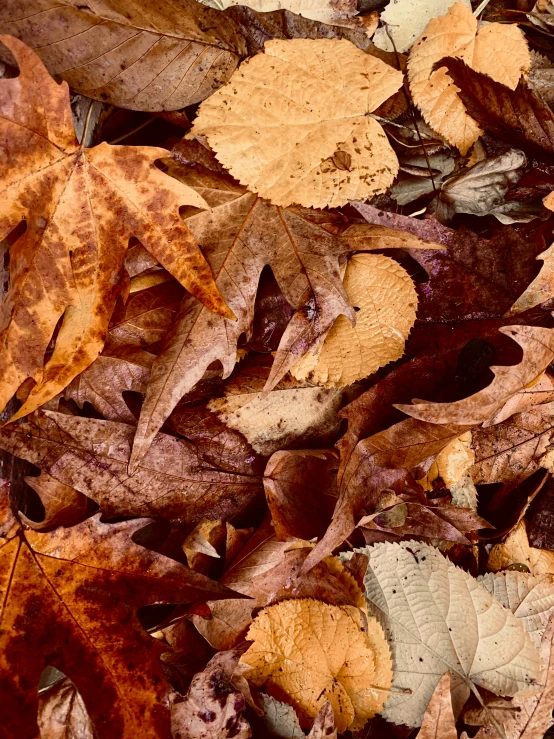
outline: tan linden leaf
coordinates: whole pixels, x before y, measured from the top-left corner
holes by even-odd
[[[477,21],[470,9],[458,1],[443,15],[431,20],[424,32],[412,47],[408,63],[408,75],[413,99],[429,125],[465,154],[482,133],[478,125],[467,113],[454,84],[444,67],[433,71],[433,66],[444,57],[456,57],[461,59],[474,70],[488,75],[498,82],[515,89],[522,74],[530,69],[531,60],[526,42],[521,32],[515,24],[490,23],[478,29]]]
[[[379,368],[401,357],[404,351],[405,341],[416,319],[417,295],[412,280],[402,266],[389,257],[373,254],[355,254],[348,263],[344,279],[344,286],[350,301],[356,310],[356,325],[352,326],[347,317],[339,316],[328,333],[322,345],[316,350],[308,353],[292,368],[291,373],[297,379],[308,379],[316,384],[332,387],[343,387],[370,375]]]
[[[402,83],[402,73],[344,40],[332,39],[269,40],[265,45],[265,53],[249,58],[234,74],[229,82],[201,104],[191,135],[205,135],[219,160],[244,185],[276,205],[285,206],[295,203],[309,207],[342,206],[349,200],[365,200],[389,187],[398,171],[398,160],[380,124],[369,114],[398,90]]]
[[[536,548],[530,546],[527,533],[525,520],[522,520],[518,525],[509,535],[503,543],[493,546],[490,553],[487,566],[490,571],[495,572],[517,564],[526,566],[532,575],[554,574],[554,552]]]
[[[349,606],[334,606],[312,599],[295,599],[280,602],[261,611],[250,627],[246,638],[254,642],[240,660],[252,667],[245,675],[257,686],[265,685],[268,692],[293,705],[303,725],[309,725],[325,702],[329,701],[333,708],[337,730],[341,732],[348,728],[361,728],[367,720],[381,710],[387,698],[392,678],[392,670],[389,648],[381,628],[375,619],[369,618],[367,632],[362,630],[362,622],[359,609]]]

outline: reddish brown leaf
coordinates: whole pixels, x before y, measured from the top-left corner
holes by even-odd
[[[70,527],[82,522],[92,511],[94,504],[90,499],[73,488],[62,483],[44,472],[37,477],[26,477],[25,481],[38,495],[45,509],[45,518],[39,522],[32,521],[24,515],[20,514],[21,521],[36,531],[49,531],[59,526]]]

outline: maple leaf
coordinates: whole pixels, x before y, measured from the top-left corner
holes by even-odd
[[[168,686],[164,679],[159,657],[164,647],[142,630],[136,615],[137,607],[155,603],[188,603],[213,597],[233,597],[229,590],[174,561],[133,543],[130,537],[149,521],[144,519],[111,524],[101,523],[99,514],[69,529],[60,528],[48,534],[24,530],[12,515],[6,493],[2,497],[1,550],[2,568],[1,652],[2,694],[11,707],[3,720],[7,736],[35,737],[37,730],[37,687],[42,670],[49,665],[57,668],[73,680],[83,698],[97,735],[107,738],[133,735],[156,738],[169,737]]]
[[[233,22],[222,14],[196,3],[179,3],[153,6],[146,0],[139,0],[130,7],[125,0],[95,0],[85,7],[74,0],[65,0],[61,3],[51,0],[27,0],[23,3],[10,0],[4,9],[0,31],[16,36],[35,49],[51,74],[66,80],[72,88],[92,98],[104,100],[120,107],[151,111],[179,109],[200,101],[230,77],[240,58],[246,51],[244,41]],[[59,38],[60,25],[65,29],[63,43]]]
[[[296,203],[310,207],[339,206],[354,198],[367,199],[374,193],[384,191],[392,182],[398,170],[398,161],[379,123],[368,115],[401,87],[402,74],[378,59],[364,53],[345,40],[325,39],[297,39],[266,42],[263,55],[258,55],[243,63],[227,85],[202,104],[190,135],[205,135],[218,158],[240,182],[277,205],[286,206]]]
[[[10,288],[2,304],[3,321],[0,408],[4,406],[27,376],[39,380],[16,417],[24,416],[53,397],[94,360],[102,348],[109,319],[122,284],[124,255],[130,236],[136,236],[183,285],[213,310],[232,316],[216,289],[211,272],[192,236],[178,216],[179,205],[206,206],[197,193],[163,174],[153,164],[166,150],[151,147],[113,147],[105,143],[91,149],[79,148],[73,131],[67,84],[56,85],[34,52],[12,37],[2,37],[3,43],[14,52],[20,65],[20,77],[0,81],[2,92],[0,135],[7,153],[2,166],[3,200],[0,212],[0,237],[8,234],[25,218],[28,228],[10,249]],[[64,315],[53,353],[41,373],[45,353],[60,317]]]
[[[334,387],[344,387],[372,374],[378,369],[399,358],[404,353],[405,341],[416,319],[417,295],[411,278],[401,265],[386,256],[370,254],[356,254],[347,263],[344,279],[345,290],[356,311],[356,323],[353,327],[345,316],[339,316],[327,334],[322,345],[304,355],[300,361],[291,369],[291,374],[299,380],[308,379],[316,384]]]
[[[391,647],[395,669],[392,692],[382,713],[383,717],[396,723],[419,726],[422,722],[426,707],[445,669],[449,669],[452,676],[452,699],[454,715],[458,715],[471,691],[477,692],[477,686],[504,696],[537,694],[542,678],[542,667],[539,652],[517,618],[490,595],[488,591],[468,574],[451,563],[434,547],[413,541],[398,544],[386,543],[358,550],[370,558],[365,576],[366,596],[370,610],[384,627]],[[341,556],[348,559],[348,553]]]
[[[392,678],[392,669],[387,642],[376,619],[371,619],[363,631],[358,609],[346,606],[332,606],[313,599],[302,598],[286,601],[269,607],[260,612],[249,629],[247,638],[253,642],[240,661],[252,668],[244,675],[256,685],[265,685],[269,694],[276,693],[292,703],[304,726],[314,718],[325,701],[332,704],[338,731],[344,731],[347,727],[362,728],[366,721],[383,707]]]
[[[126,424],[38,411],[33,416],[0,429],[0,447],[35,464],[55,478],[95,500],[106,515],[160,515],[194,524],[208,513],[211,518],[231,518],[246,509],[261,491],[261,471],[258,459],[248,446],[237,449],[230,441],[231,432],[222,435],[220,425],[204,427],[197,413],[189,422],[186,441],[161,433],[134,475],[127,472],[134,427]]]
[[[420,739],[458,739],[454,716],[452,707],[451,690],[451,677],[450,672],[445,672],[440,679],[427,706],[418,735]]]
[[[442,67],[435,69],[435,64],[445,57],[458,57],[465,60],[475,71],[484,72],[496,81],[515,89],[522,74],[530,69],[530,57],[526,42],[516,24],[489,23],[479,29],[477,20],[466,5],[456,2],[445,14],[431,20],[421,36],[412,47],[408,63],[408,73],[413,100],[420,109],[427,123],[464,154],[482,133],[477,124],[467,113],[454,85],[446,70]]]

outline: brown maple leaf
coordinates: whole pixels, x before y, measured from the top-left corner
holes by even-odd
[[[42,671],[48,665],[55,667],[71,678],[83,698],[97,735],[109,739],[135,735],[154,739],[169,738],[169,685],[165,682],[159,657],[163,650],[162,644],[145,633],[137,619],[136,608],[153,603],[189,603],[208,598],[233,597],[229,590],[174,561],[133,543],[131,536],[149,522],[145,519],[109,524],[101,523],[99,514],[69,529],[61,528],[47,534],[27,530],[20,526],[10,509],[5,491],[1,499],[0,548],[1,569],[3,573],[0,618],[0,691],[10,710],[4,713],[3,726],[6,736],[33,739],[37,734],[37,688]]]
[[[78,145],[73,128],[67,83],[56,84],[33,51],[14,38],[3,35],[2,41],[15,55],[20,67],[19,78],[0,80],[0,143],[5,153],[0,171],[2,179],[2,204],[0,208],[0,237],[6,236],[24,219],[28,228],[10,249],[10,288],[3,301],[1,314],[0,405],[2,409],[23,381],[29,377],[38,381],[17,416],[25,415],[53,397],[94,360],[102,348],[110,316],[124,281],[123,261],[129,240],[133,235],[194,295],[220,314],[232,316],[218,292],[210,270],[190,232],[179,217],[179,207],[186,204],[206,207],[199,194],[163,174],[153,163],[167,152],[160,148],[112,146],[105,143],[87,150]],[[43,368],[45,353],[61,315],[63,319],[52,355]]]

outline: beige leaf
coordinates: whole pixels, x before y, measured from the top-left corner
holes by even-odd
[[[366,631],[363,630],[359,609],[349,606],[334,606],[309,598],[283,601],[260,612],[250,628],[247,637],[254,642],[240,660],[252,667],[246,676],[257,685],[265,685],[269,693],[276,692],[292,704],[300,717],[301,724],[309,725],[323,704],[328,700],[333,708],[337,730],[341,732],[348,728],[361,728],[370,717],[380,711],[387,697],[392,677],[389,649],[377,620],[370,619]]]
[[[346,269],[344,284],[348,296],[356,311],[356,325],[352,326],[344,316],[338,317],[318,350],[306,354],[290,372],[298,379],[306,379],[324,386],[343,387],[370,375],[378,369],[402,356],[406,339],[415,321],[417,301],[417,295],[411,278],[401,265],[388,257],[372,254],[356,254],[351,258]]]
[[[546,574],[554,575],[554,552],[547,550],[531,547],[528,540],[525,520],[522,520],[515,529],[511,532],[503,543],[493,546],[490,553],[487,566],[490,571],[495,572],[517,564],[524,565],[532,575],[538,576]]]
[[[370,558],[364,580],[369,609],[384,626],[393,654],[394,674],[393,689],[382,713],[383,717],[395,723],[417,726],[422,722],[426,707],[443,673],[448,669],[452,677],[452,699],[454,715],[458,715],[470,693],[479,687],[504,696],[535,693],[542,678],[540,655],[519,620],[490,595],[483,585],[448,560],[434,547],[413,541],[399,543],[384,543],[358,550]],[[349,553],[341,556],[347,559],[353,555]]]
[[[544,574],[535,576],[525,572],[513,571],[498,573],[487,573],[479,578],[479,582],[504,606],[513,612],[523,625],[525,630],[530,636],[535,646],[540,649],[541,641],[551,615],[554,610],[554,574]]]
[[[530,309],[541,303],[551,299],[554,295],[554,242],[547,250],[537,256],[537,259],[544,262],[539,273],[535,279],[531,282],[522,294],[512,306],[506,315],[514,315]],[[545,197],[545,205],[547,205],[546,201],[550,196]]]
[[[234,5],[241,5],[249,7],[258,12],[270,12],[283,9],[289,10],[297,15],[313,20],[332,25],[351,25],[347,22],[358,14],[357,0],[342,0],[338,2],[331,0],[200,0],[205,5],[222,10]]]
[[[331,704],[327,701],[321,708],[317,715],[312,728],[308,736],[308,739],[337,739],[337,732],[335,728],[334,713]]]
[[[65,678],[44,692],[39,691],[38,714],[37,720],[41,739],[94,739],[94,730],[83,700],[72,681]]]
[[[542,373],[554,358],[554,332],[550,329],[527,326],[507,326],[498,330],[516,341],[522,348],[524,353],[522,361],[516,365],[490,367],[495,376],[491,384],[482,390],[464,399],[450,403],[435,403],[416,400],[415,405],[399,404],[394,407],[413,417],[434,424],[453,423],[470,425],[495,421],[494,417],[507,401],[535,381]]]
[[[380,60],[361,51],[348,41],[333,39],[297,39],[266,41],[264,52],[243,63],[230,82],[202,104],[190,135],[205,135],[219,160],[240,182],[277,205],[285,206],[294,203],[312,207],[340,206],[353,199],[365,200],[391,185],[398,170],[398,160],[380,124],[369,114],[398,90],[402,83],[402,74]]]
[[[259,695],[260,703],[265,712],[263,719],[264,724],[271,736],[280,739],[305,739],[305,735],[302,730],[299,723],[298,718],[292,706],[262,692]]]
[[[446,486],[449,488],[463,478],[468,469],[474,464],[475,459],[475,455],[471,447],[472,436],[471,431],[466,431],[465,433],[448,443],[444,448],[437,456],[428,471],[425,477],[417,481],[425,491],[433,490],[432,482],[438,478],[442,479]]]
[[[449,672],[445,672],[440,679],[427,707],[420,730],[418,734],[418,739],[457,739],[457,734],[452,707],[451,692],[451,677]]]
[[[515,89],[522,74],[530,69],[531,60],[525,39],[515,24],[490,23],[479,28],[470,8],[457,1],[444,15],[432,19],[421,36],[412,47],[408,63],[408,74],[413,98],[428,124],[464,154],[482,133],[478,125],[467,113],[455,86],[444,67],[433,71],[434,65],[446,56],[458,57],[476,71],[487,74],[498,82]]]

